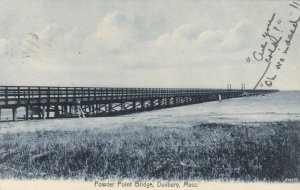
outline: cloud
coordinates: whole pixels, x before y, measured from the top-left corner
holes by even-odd
[[[225,35],[223,31],[216,31],[208,30],[203,32],[198,36],[197,43],[199,43],[201,46],[210,50],[212,49],[216,49],[219,45],[224,39]]]
[[[114,13],[108,15],[104,17],[98,25],[95,33],[91,35],[92,39],[91,40],[95,42],[99,46],[104,49],[112,51],[115,50],[119,50],[123,48],[127,48],[138,42],[143,39],[140,38],[140,33],[144,31],[139,30],[139,28],[134,19],[128,17],[118,12],[114,12]]]
[[[250,39],[253,38],[253,26],[246,22],[240,22],[231,29],[227,30],[204,30],[200,23],[189,23],[178,26],[168,33],[164,33],[153,39],[143,35],[146,31],[139,17],[135,16],[130,17],[118,12],[114,12],[104,16],[95,27],[94,29],[85,30],[77,27],[71,28],[64,28],[61,24],[55,23],[49,24],[39,31],[24,35],[19,44],[21,44],[22,58],[27,58],[16,61],[24,63],[34,62],[40,64],[51,64],[56,67],[61,67],[61,65],[79,67],[85,67],[85,65],[102,65],[101,69],[108,68],[108,65],[113,65],[117,68],[140,69],[138,70],[167,68],[172,65],[180,68],[183,63],[199,63],[199,64],[208,62],[213,64],[221,58],[225,62],[234,62],[236,56],[222,53],[223,50],[236,50],[236,48],[242,49],[246,47],[244,38]],[[0,48],[7,44],[9,40],[0,40]]]
[[[198,24],[192,23],[188,24],[185,24],[180,26],[174,30],[173,34],[173,38],[178,39],[182,39],[189,40],[191,41],[196,39],[199,34],[203,31],[202,27]]]
[[[190,24],[179,25],[181,26],[177,27],[172,31],[168,33],[161,34],[157,39],[156,41],[157,45],[160,45],[164,47],[171,47],[176,48],[174,47],[179,47],[188,43],[190,44],[195,42],[196,41],[198,36],[203,30],[201,26],[194,23],[188,23]]]
[[[186,50],[198,52],[216,51],[220,52],[225,51],[232,51],[250,48],[254,44],[254,39],[258,36],[256,27],[252,24],[248,22],[242,21],[236,24],[233,28],[226,30],[203,30],[200,25],[190,24],[183,25],[175,28],[173,32],[163,34],[159,36],[156,42],[158,46],[181,51]]]
[[[252,24],[248,22],[243,21],[238,23],[237,22],[236,26],[229,30],[228,34],[220,45],[219,47],[226,50],[236,50],[242,48],[247,48],[251,47],[254,43],[255,40],[258,36],[258,31],[256,27]]]

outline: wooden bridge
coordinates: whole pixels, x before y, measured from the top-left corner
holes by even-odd
[[[57,87],[35,86],[0,86],[0,122],[1,120],[1,109],[12,109],[12,121],[21,120],[59,118],[88,117],[111,116],[143,111],[159,109],[199,103],[244,96],[264,94],[279,91],[277,90],[258,90],[236,89],[209,89],[187,88],[114,88],[82,87]],[[25,110],[23,115],[19,116],[17,111],[22,108]]]

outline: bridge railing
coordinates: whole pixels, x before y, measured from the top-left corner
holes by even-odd
[[[161,97],[184,96],[190,96],[203,94],[210,93],[232,93],[237,92],[241,93],[243,92],[254,93],[256,92],[261,93],[265,93],[272,92],[269,90],[259,90],[225,89],[211,89],[189,88],[125,88],[93,87],[57,87],[35,86],[0,86],[0,101],[16,100],[23,99],[32,99],[36,98],[40,99],[45,98],[49,99],[58,98],[76,98],[89,97],[87,98],[99,97],[127,99],[132,98],[150,98]]]

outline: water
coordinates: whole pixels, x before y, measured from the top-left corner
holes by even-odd
[[[13,132],[44,130],[81,130],[99,128],[107,130],[122,127],[158,126],[173,127],[188,127],[196,124],[208,122],[211,123],[232,123],[257,122],[279,121],[292,120],[300,120],[300,91],[287,91],[285,92],[281,92],[269,94],[262,96],[254,96],[230,99],[219,102],[218,101],[178,107],[126,115],[114,117],[109,117],[78,119],[64,119],[11,122],[0,123],[0,133]],[[11,113],[10,111],[2,113],[2,118],[10,117]]]

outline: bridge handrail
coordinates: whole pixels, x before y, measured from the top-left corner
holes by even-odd
[[[0,100],[17,99],[45,98],[59,98],[64,97],[68,98],[81,97],[117,97],[115,96],[128,97],[132,96],[141,97],[173,96],[188,95],[196,95],[208,93],[230,93],[239,92],[256,93],[254,92],[263,93],[272,92],[275,90],[267,90],[237,89],[213,89],[191,88],[121,88],[99,87],[58,87],[36,86],[0,86]]]

